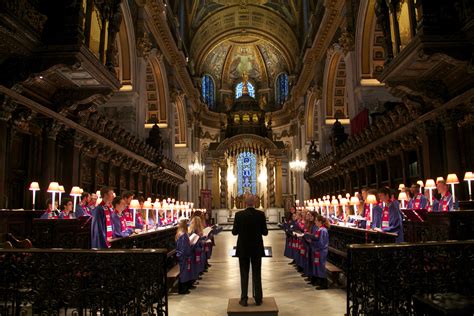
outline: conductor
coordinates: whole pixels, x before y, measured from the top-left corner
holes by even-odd
[[[236,257],[239,257],[240,274],[241,282],[241,297],[239,304],[243,306],[248,306],[248,283],[250,264],[252,265],[252,273],[253,295],[257,306],[261,305],[263,296],[262,292],[261,273],[261,258],[265,256],[262,236],[266,236],[268,233],[265,215],[264,213],[254,208],[255,204],[255,200],[254,196],[248,196],[245,201],[246,209],[236,213],[232,233],[234,235],[238,235],[236,251]]]

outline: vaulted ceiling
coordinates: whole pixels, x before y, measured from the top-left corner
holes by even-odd
[[[210,1],[194,1],[188,17],[191,27],[191,38],[190,53],[195,65],[197,75],[211,74],[215,80],[218,88],[230,89],[241,76],[244,71],[248,73],[250,78],[261,88],[271,87],[277,75],[282,72],[293,73],[299,53],[299,42],[295,32],[298,28],[298,9],[294,1],[274,0],[259,0],[253,1],[231,0],[220,0]]]

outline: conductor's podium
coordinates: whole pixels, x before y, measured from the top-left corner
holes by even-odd
[[[227,311],[228,316],[237,316],[241,315],[250,316],[277,316],[279,311],[275,299],[272,297],[264,297],[263,300],[262,305],[256,306],[253,298],[248,298],[248,306],[244,307],[239,304],[239,298],[233,298],[229,299]]]

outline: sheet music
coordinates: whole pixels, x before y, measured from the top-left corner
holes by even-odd
[[[208,236],[208,235],[212,230],[212,228],[211,227],[207,227],[205,228],[204,228],[203,232],[203,236]]]
[[[195,245],[199,240],[200,236],[194,233],[189,236],[189,237],[191,244],[191,245]]]
[[[295,232],[293,232],[293,235],[299,238],[301,238],[305,235],[303,233]]]

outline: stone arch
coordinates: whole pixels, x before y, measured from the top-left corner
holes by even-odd
[[[323,94],[325,117],[328,119],[333,119],[337,117],[341,119],[348,117],[348,102],[346,93],[346,84],[347,80],[346,75],[346,63],[343,55],[339,47],[336,46],[329,50],[326,62],[324,78]]]
[[[149,124],[158,123],[161,127],[165,128],[169,125],[168,117],[169,111],[168,107],[169,93],[167,78],[164,65],[160,58],[156,57],[150,57],[149,61],[146,68],[146,83],[147,103],[146,122]]]
[[[187,136],[186,121],[185,112],[184,101],[183,97],[178,97],[174,103],[175,109],[174,113],[175,141],[175,147],[186,147],[187,143]]]
[[[305,113],[306,143],[309,143],[314,140],[314,141],[318,142],[319,138],[319,116],[320,94],[318,91],[314,91],[310,90],[307,96],[307,100],[305,109]]]
[[[119,29],[118,35],[116,39],[117,43],[118,57],[118,61],[117,74],[122,86],[121,90],[129,91],[134,89],[135,81],[136,61],[137,61],[135,41],[135,33],[130,9],[128,3],[125,1],[120,4],[123,16]]]
[[[357,77],[359,81],[366,81],[370,80],[374,83],[380,83],[374,76],[383,70],[384,59],[385,59],[382,43],[383,43],[383,33],[376,21],[375,10],[375,4],[376,0],[362,0],[359,9],[356,27],[356,37],[355,41],[356,45],[357,61]]]

